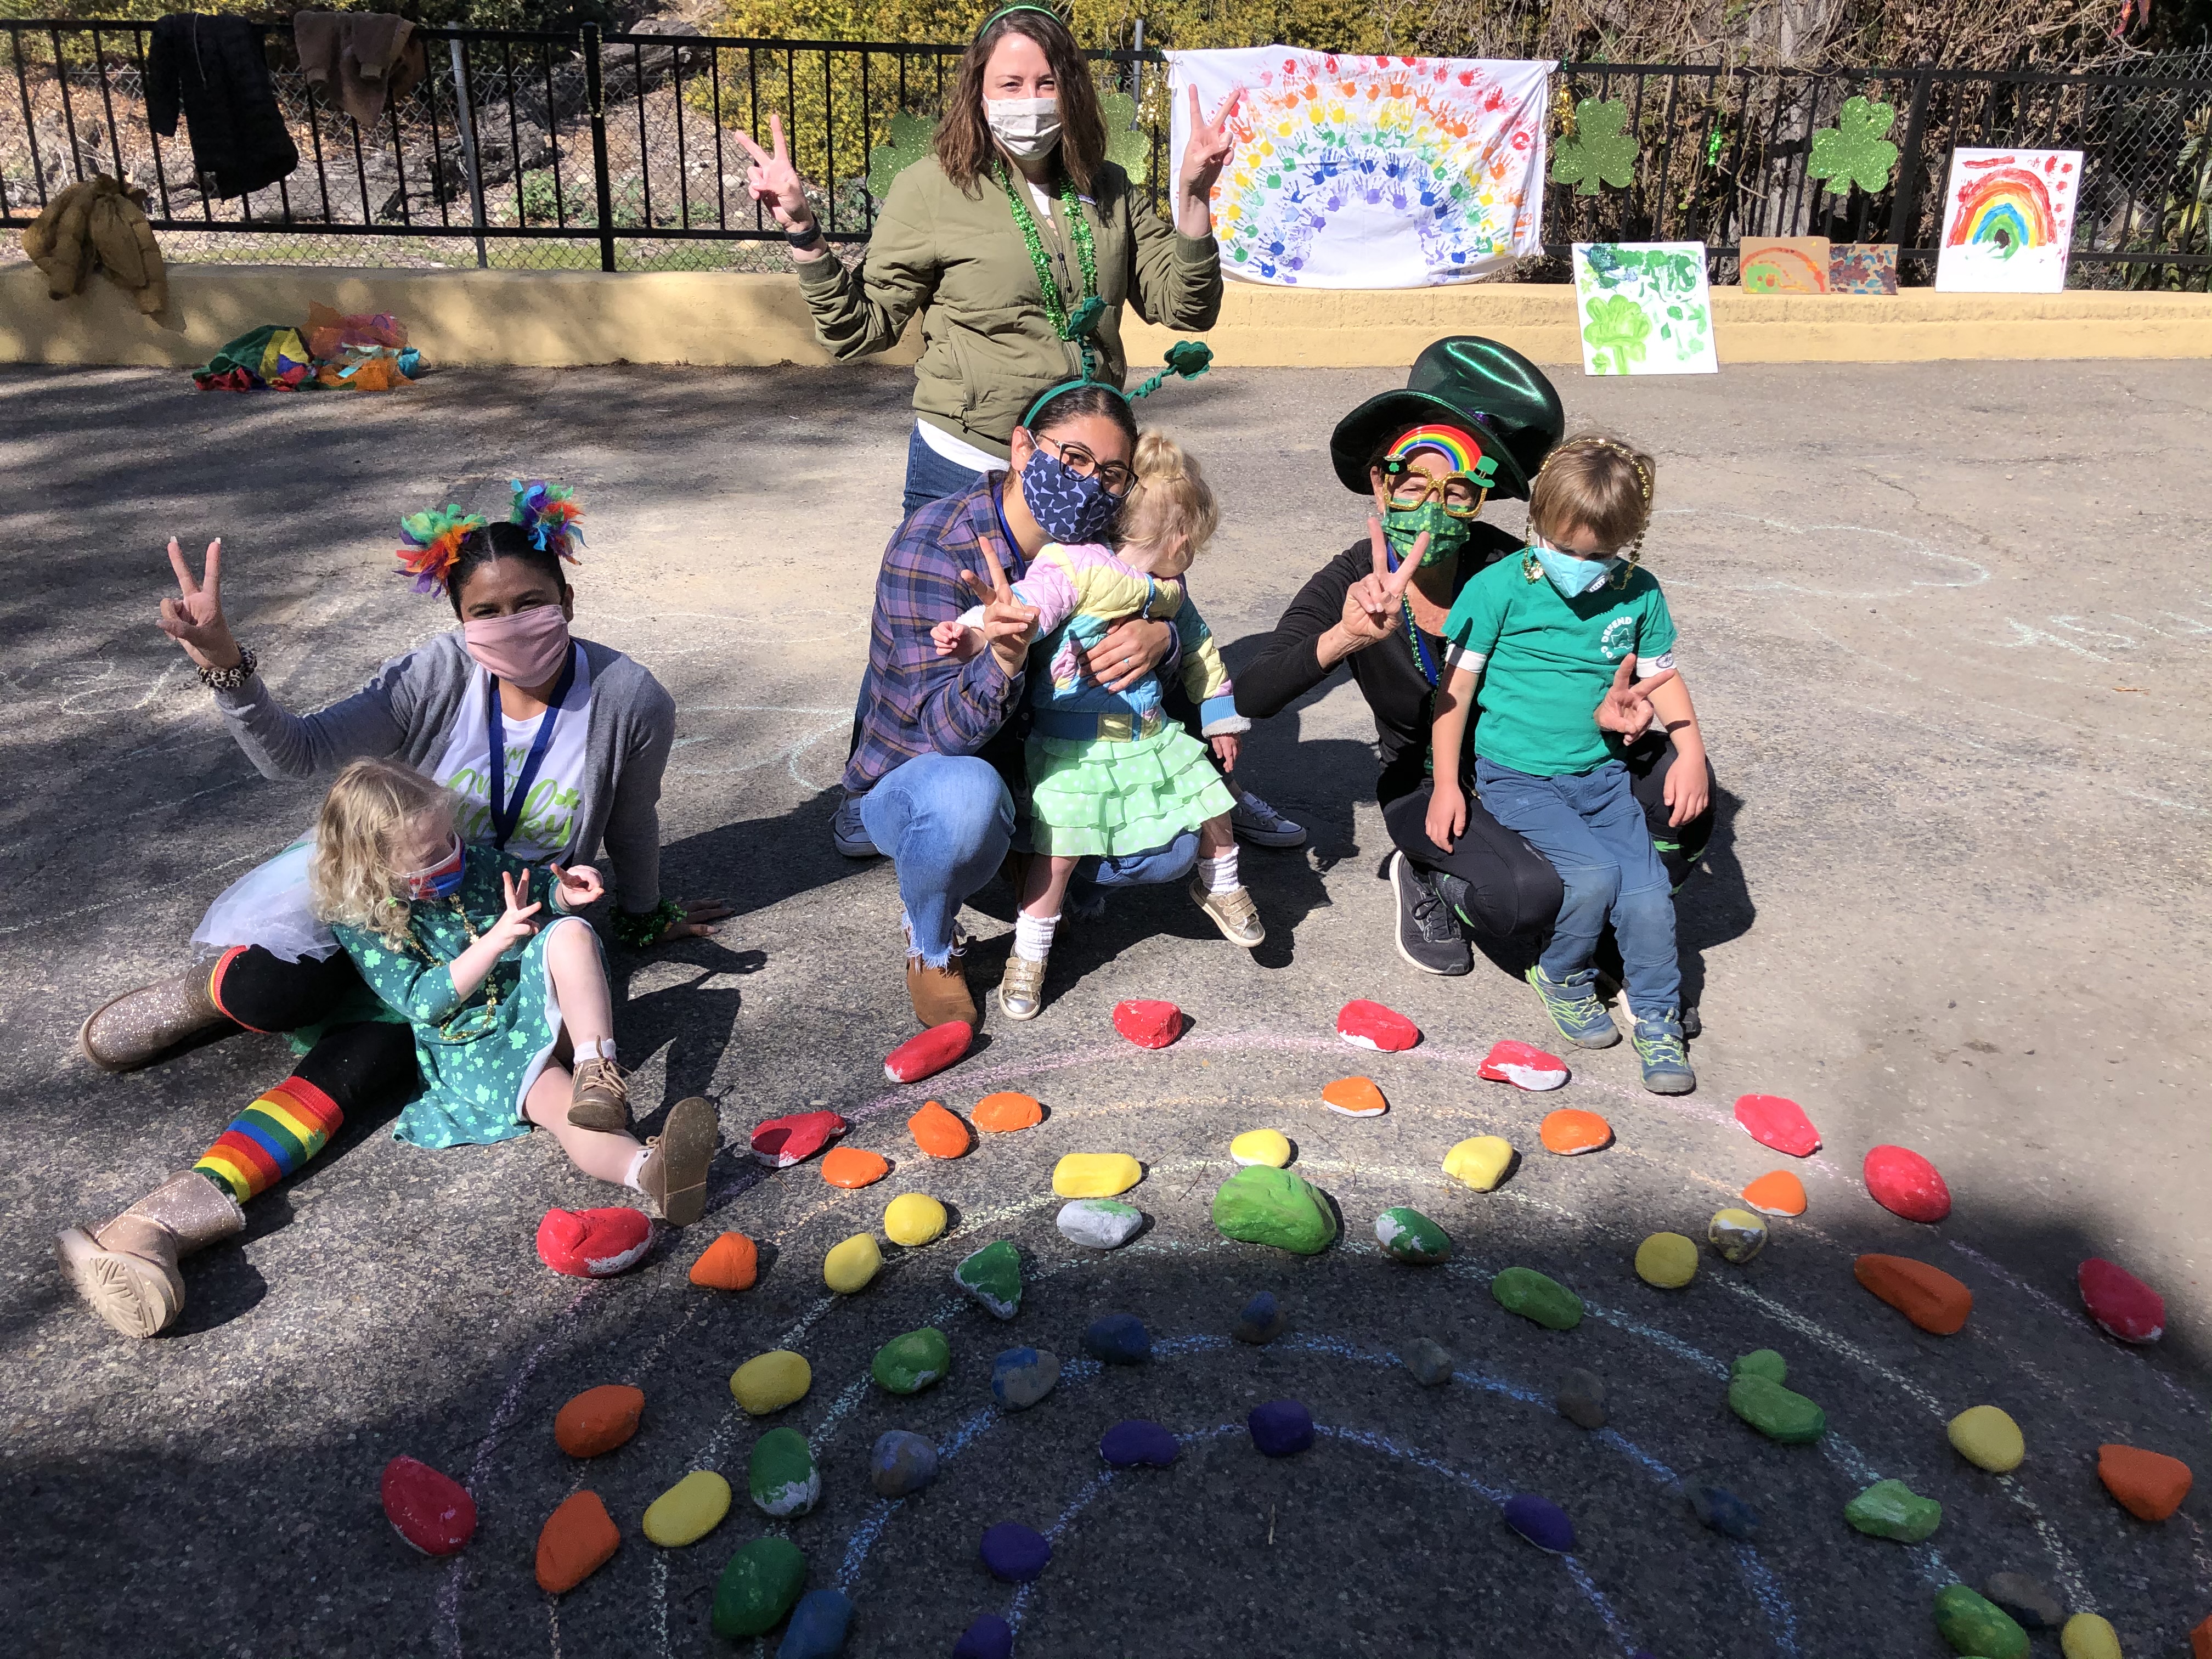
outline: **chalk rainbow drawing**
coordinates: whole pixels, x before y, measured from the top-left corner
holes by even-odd
[[[2040,175],[2021,167],[2003,167],[1964,181],[1958,189],[1956,210],[1945,238],[1947,246],[1975,244],[1991,246],[2008,258],[2021,249],[2053,246],[2058,244],[2057,225],[2050,192]]]
[[[1468,60],[1338,56],[1280,47],[1174,55],[1179,85],[1197,86],[1209,112],[1234,88],[1245,94],[1233,126],[1237,145],[1212,197],[1224,266],[1249,279],[1289,285],[1412,286],[1477,276],[1517,256],[1538,251],[1545,114],[1541,76],[1527,75],[1528,66]],[[1372,245],[1373,210],[1400,217],[1418,238],[1419,269],[1408,269]]]

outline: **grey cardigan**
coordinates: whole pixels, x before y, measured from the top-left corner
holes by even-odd
[[[386,662],[362,690],[317,712],[301,716],[285,709],[257,673],[236,690],[217,690],[216,703],[234,739],[263,776],[298,781],[330,774],[356,757],[397,758],[427,772],[441,758],[472,680],[474,667],[458,628],[415,650]],[[604,842],[613,866],[613,886],[622,909],[635,915],[651,910],[660,902],[658,802],[674,732],[674,701],[651,672],[618,651],[580,640],[592,675],[586,776],[575,834],[562,861],[589,862]]]

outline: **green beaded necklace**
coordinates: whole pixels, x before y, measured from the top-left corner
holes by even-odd
[[[1060,338],[1066,341],[1073,337],[1070,313],[1054,279],[1036,220],[1014,184],[1009,169],[1001,161],[997,171],[1036,273],[1048,319]],[[1090,228],[1083,216],[1072,178],[1062,169],[1060,198],[1071,231],[1084,283],[1083,300],[1094,298],[1097,292],[1095,247]],[[1085,344],[1086,364],[1090,348]]]

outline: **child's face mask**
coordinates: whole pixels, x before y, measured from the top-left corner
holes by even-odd
[[[1553,549],[1538,538],[1531,540],[1530,550],[1545,574],[1562,596],[1571,599],[1595,590],[1626,563],[1618,555],[1587,558]]]
[[[449,850],[444,858],[424,869],[402,876],[411,900],[422,901],[449,897],[459,886],[464,874],[464,854],[462,844],[457,833],[451,835]]]

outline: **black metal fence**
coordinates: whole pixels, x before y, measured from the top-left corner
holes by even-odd
[[[873,222],[870,159],[887,144],[915,144],[939,112],[961,46],[633,33],[422,30],[428,73],[368,130],[308,91],[285,25],[260,25],[281,106],[302,160],[291,176],[246,197],[216,200],[202,191],[184,132],[165,141],[148,124],[145,94],[149,24],[0,21],[0,225],[25,225],[58,189],[100,172],[144,188],[164,251],[173,258],[430,266],[461,264],[601,269],[783,268],[779,231],[748,198],[740,132],[766,144],[770,113],[781,115],[833,240],[865,242]],[[1971,144],[2078,149],[2086,154],[2069,279],[2076,285],[2205,287],[2212,271],[2212,64],[2187,62],[2180,72],[2132,75],[1894,70],[1796,71],[1683,65],[1562,64],[1553,76],[1555,134],[1589,96],[1623,102],[1638,151],[1631,185],[1582,196],[1567,184],[1547,185],[1543,226],[1555,256],[1574,240],[1702,240],[1723,282],[1744,238],[1802,234],[1899,244],[1908,282],[1931,272],[1950,150]],[[1165,64],[1154,52],[1091,54],[1124,154],[1158,198],[1168,160]],[[1888,189],[1835,191],[1808,172],[1814,137],[1855,96],[1890,104],[1900,157]]]

